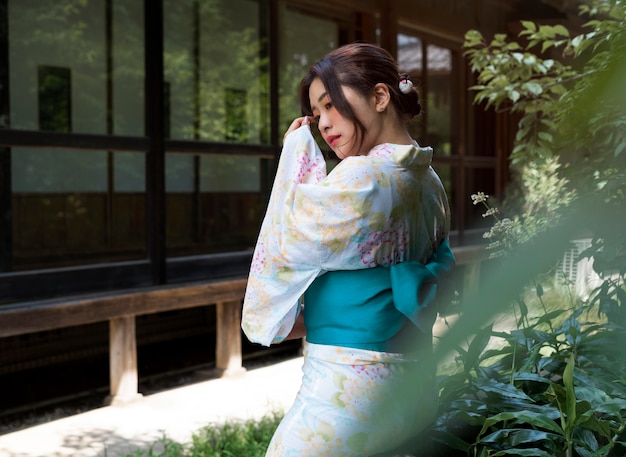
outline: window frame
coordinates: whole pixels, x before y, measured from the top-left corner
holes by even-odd
[[[444,165],[455,169],[454,175],[454,203],[451,208],[454,229],[449,233],[453,244],[482,244],[483,228],[473,228],[468,225],[468,216],[465,201],[470,201],[470,192],[468,188],[468,174],[479,168],[494,170],[494,184],[496,195],[500,195],[504,184],[503,169],[506,170],[506,157],[503,149],[497,147],[492,156],[477,155],[478,145],[474,130],[476,112],[484,108],[472,105],[472,96],[467,90],[472,84],[473,78],[462,48],[462,42],[437,35],[431,31],[425,31],[406,24],[398,26],[397,33],[416,37],[421,40],[422,52],[422,78],[419,82],[421,89],[420,98],[423,106],[424,134],[428,134],[428,75],[427,48],[431,44],[452,50],[452,66],[451,73],[454,79],[452,86],[452,99],[454,103],[451,109],[452,114],[451,127],[453,145],[452,150],[457,153],[446,156],[435,154],[433,158],[433,166]]]

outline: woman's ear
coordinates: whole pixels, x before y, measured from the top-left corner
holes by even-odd
[[[390,102],[390,96],[389,87],[383,83],[379,83],[375,85],[374,89],[375,103],[375,107],[378,112],[382,112],[386,109]]]

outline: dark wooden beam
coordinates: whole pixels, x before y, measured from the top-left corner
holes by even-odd
[[[0,272],[12,271],[12,196],[11,173],[11,149],[0,146]],[[0,132],[10,127],[9,64],[9,53],[8,0],[0,0]]]

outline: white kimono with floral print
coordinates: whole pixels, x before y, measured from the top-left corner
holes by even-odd
[[[440,242],[448,236],[450,216],[446,195],[440,180],[431,167],[432,149],[411,145],[382,144],[375,147],[366,155],[349,157],[343,160],[327,175],[325,160],[312,135],[309,126],[304,126],[287,135],[267,211],[254,253],[243,306],[242,328],[250,340],[267,346],[282,341],[290,332],[300,311],[300,298],[315,278],[327,271],[389,266],[409,259],[426,263]]]

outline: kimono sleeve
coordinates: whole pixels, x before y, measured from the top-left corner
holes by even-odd
[[[242,328],[250,341],[268,346],[281,341],[287,336],[294,324],[300,310],[299,303],[300,297],[320,271],[319,262],[308,262],[304,259],[298,259],[297,251],[306,252],[309,257],[316,247],[310,244],[294,246],[291,239],[293,219],[293,208],[298,185],[318,183],[326,176],[326,163],[310,131],[310,126],[303,126],[287,136],[283,149],[265,217],[262,224],[252,260],[243,307]]]

